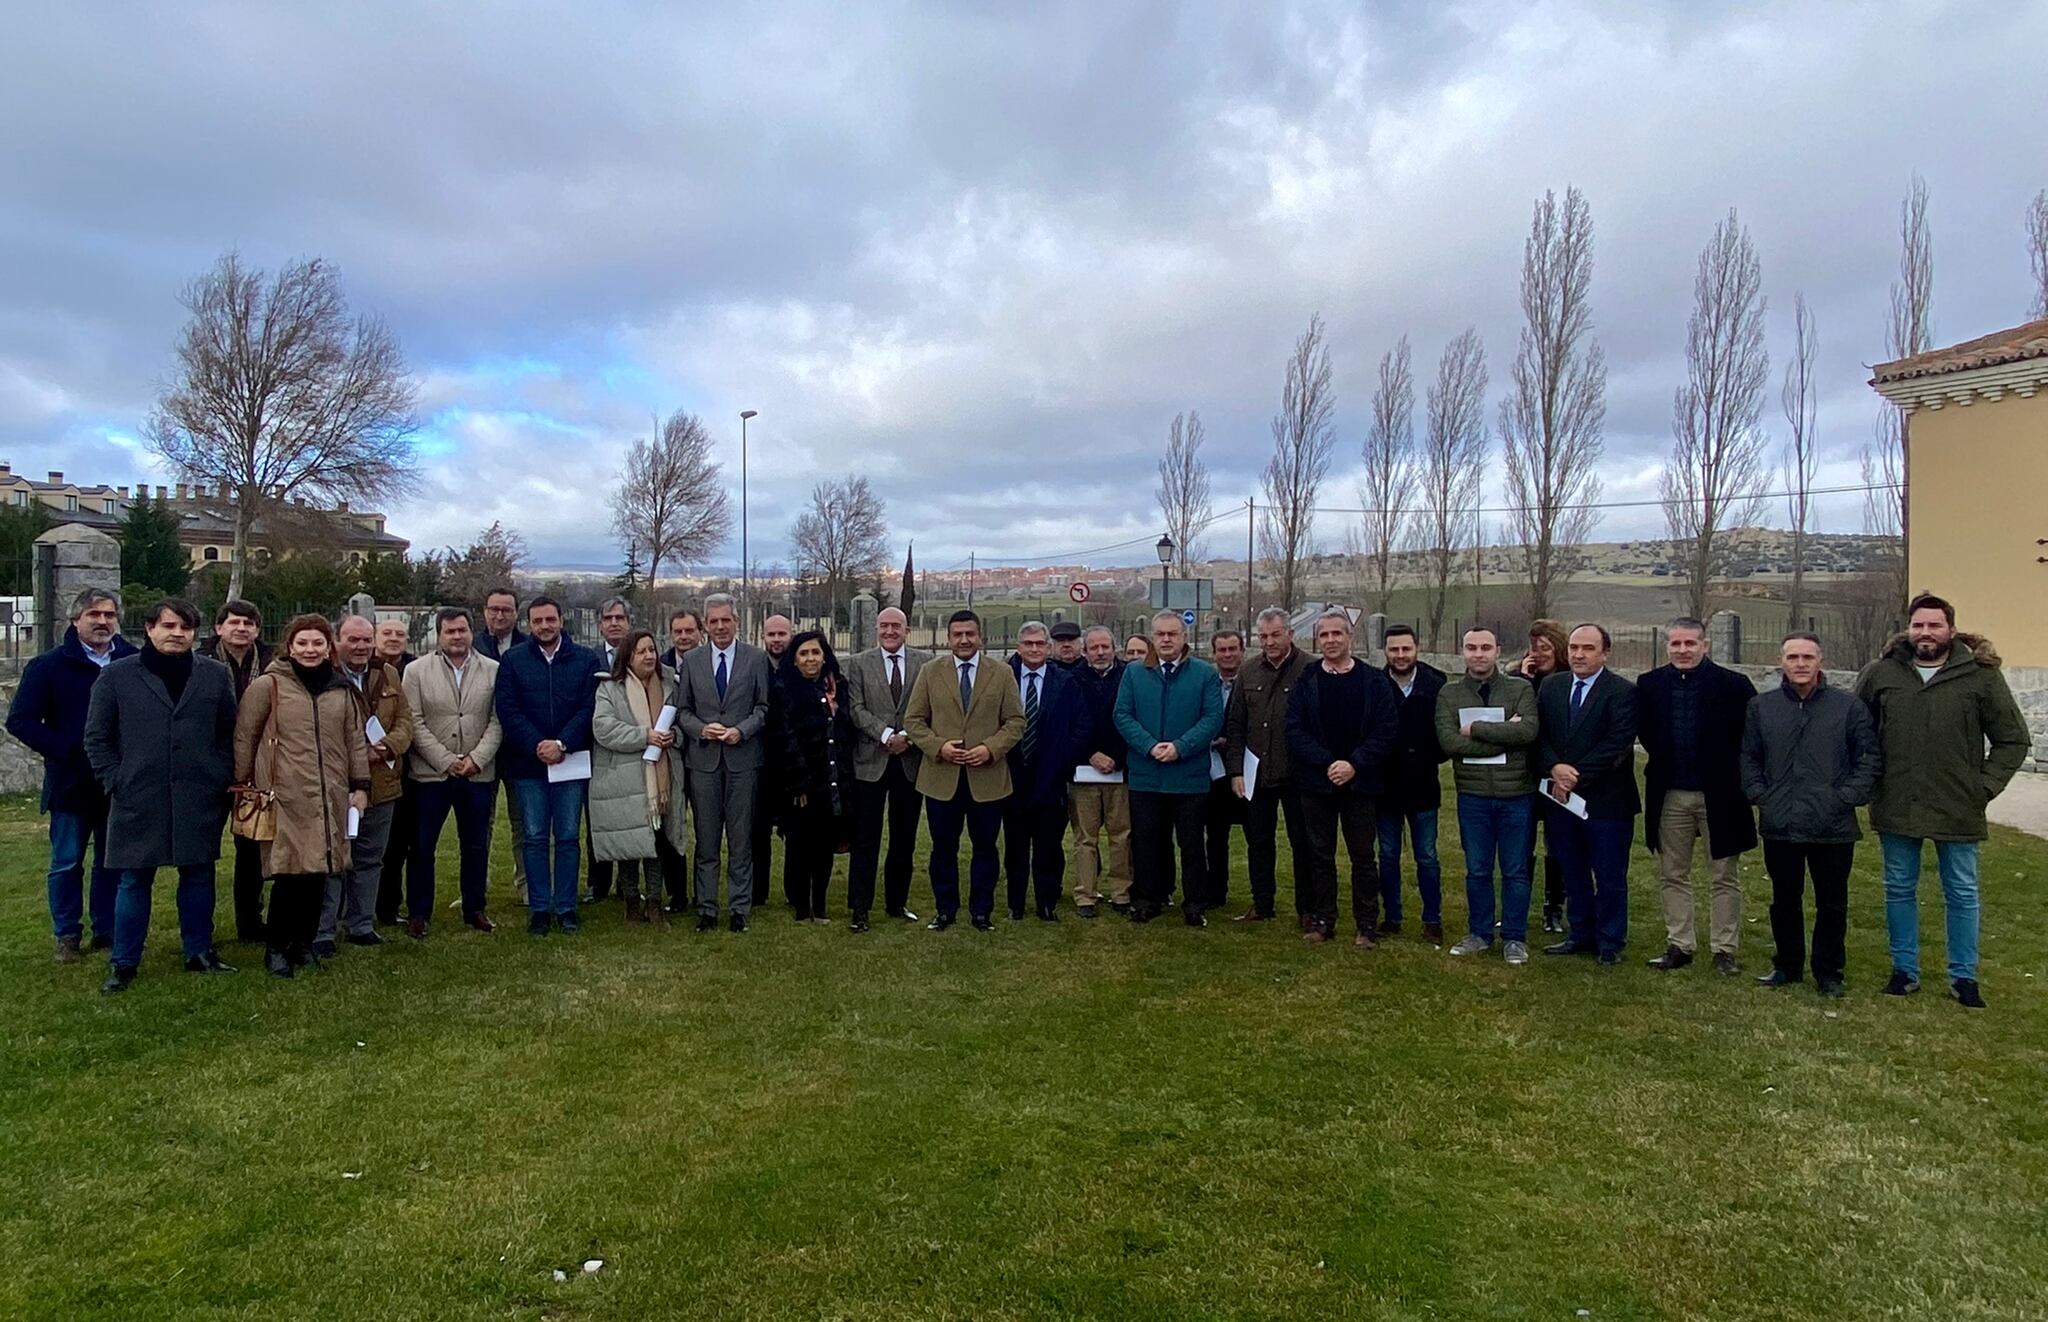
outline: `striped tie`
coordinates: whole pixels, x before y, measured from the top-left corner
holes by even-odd
[[[1037,673],[1027,675],[1027,688],[1023,706],[1026,723],[1026,727],[1019,746],[1021,760],[1027,764],[1031,763],[1035,747],[1039,706],[1039,694],[1038,685],[1040,677]]]

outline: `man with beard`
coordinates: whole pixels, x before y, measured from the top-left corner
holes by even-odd
[[[767,903],[773,834],[779,817],[771,806],[782,802],[783,793],[778,772],[778,752],[783,744],[779,727],[773,727],[778,714],[771,708],[769,715],[770,728],[763,740],[757,788],[758,803],[751,825],[754,872],[752,905],[757,908]],[[762,646],[771,674],[778,672],[793,635],[793,621],[778,612],[767,617],[762,623]],[[786,895],[793,906],[795,897]]]
[[[1379,882],[1383,913],[1380,935],[1400,933],[1403,920],[1401,866],[1404,833],[1414,856],[1423,940],[1437,947],[1443,946],[1441,914],[1441,873],[1437,847],[1441,795],[1438,768],[1444,759],[1436,734],[1436,699],[1447,678],[1441,670],[1420,661],[1416,633],[1410,625],[1396,624],[1386,630],[1383,642],[1385,672],[1399,699],[1400,721],[1395,743],[1388,762],[1384,795],[1376,803]]]

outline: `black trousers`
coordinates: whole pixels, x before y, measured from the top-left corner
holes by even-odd
[[[1379,904],[1376,859],[1377,810],[1373,799],[1343,788],[1330,793],[1302,793],[1302,814],[1313,852],[1308,912],[1326,933],[1335,931],[1339,885],[1337,851],[1340,834],[1351,864],[1351,909],[1359,933],[1369,933],[1377,926]]]
[[[755,780],[756,799],[751,829],[751,855],[753,862],[752,905],[757,908],[767,904],[772,858],[773,834],[784,805],[780,789],[780,778],[765,762]]]
[[[1200,913],[1209,892],[1203,823],[1209,793],[1169,793],[1133,790],[1130,794],[1132,835],[1133,899],[1155,907],[1163,906],[1172,895],[1175,881],[1175,859],[1177,846],[1183,889],[1183,906]]]
[[[1027,880],[1034,893],[1034,907],[1040,911],[1052,911],[1058,902],[1064,881],[1068,817],[1065,789],[1051,802],[1033,803],[1021,789],[1004,801],[1002,824],[1004,866],[1007,882],[1007,904],[1013,915],[1023,912]]]
[[[785,808],[784,885],[786,897],[798,918],[823,917],[838,845],[846,824],[835,818],[828,803]]]
[[[655,832],[657,856],[655,863],[646,865],[647,878],[644,890],[650,905],[657,902],[660,891],[664,889],[669,897],[667,910],[674,913],[686,912],[693,907],[694,875],[692,864],[677,850],[664,829]]]
[[[850,914],[865,915],[872,907],[878,866],[883,874],[885,911],[900,915],[907,907],[918,821],[923,801],[905,767],[903,757],[888,757],[879,780],[854,783],[855,833],[849,864],[848,905]],[[885,864],[882,858],[882,836],[886,824],[889,842]]]
[[[393,818],[380,876],[376,902],[376,921],[387,926],[396,923],[401,902],[408,894],[406,880],[417,843],[417,826],[419,815],[419,785],[408,776],[402,782],[401,796],[395,802]]]
[[[970,839],[969,910],[972,917],[988,918],[993,912],[995,886],[999,870],[998,839],[1003,807],[1002,801],[978,802],[972,798],[966,775],[961,774],[955,795],[950,799],[927,798],[927,813],[931,842],[929,870],[937,917],[955,919],[960,905],[959,841],[964,827]]]
[[[320,874],[282,874],[272,878],[269,915],[266,927],[266,944],[270,949],[281,952],[302,951],[314,941],[325,893],[326,877]]]
[[[612,893],[615,880],[615,864],[611,861],[597,859],[594,854],[594,846],[590,831],[590,819],[586,804],[583,821],[585,861],[589,897],[593,900],[604,900]]]
[[[1806,844],[1764,840],[1762,853],[1773,891],[1770,916],[1775,945],[1774,966],[1791,977],[1800,977],[1808,958],[1803,906],[1807,873],[1811,875],[1816,905],[1811,944],[1811,966],[1816,979],[1841,979],[1844,975],[1847,916],[1847,884],[1855,849],[1854,843]]]
[[[1232,791],[1230,778],[1226,777],[1212,781],[1206,804],[1206,864],[1208,888],[1202,903],[1204,908],[1219,908],[1228,903],[1230,870],[1230,830],[1233,825],[1243,828],[1247,820],[1247,804]]]
[[[249,943],[264,941],[263,884],[260,843],[236,835],[232,840],[234,859],[232,888],[237,940]]]
[[[1253,910],[1269,918],[1275,913],[1276,895],[1277,832],[1283,817],[1290,852],[1294,906],[1298,915],[1309,913],[1308,893],[1313,866],[1307,831],[1301,816],[1301,796],[1289,785],[1270,786],[1260,782],[1252,799],[1245,803],[1244,831]]]

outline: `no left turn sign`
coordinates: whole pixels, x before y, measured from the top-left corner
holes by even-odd
[[[1084,604],[1090,599],[1090,590],[1087,582],[1077,581],[1070,585],[1068,592],[1071,600],[1077,604]]]

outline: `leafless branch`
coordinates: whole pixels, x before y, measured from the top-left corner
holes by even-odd
[[[2048,318],[2048,188],[2036,193],[2029,206],[2026,223],[2028,256],[2034,287],[2029,315],[2032,319]]]
[[[1199,540],[1201,530],[1209,520],[1211,505],[1211,484],[1207,466],[1200,453],[1206,434],[1198,413],[1191,411],[1175,415],[1170,425],[1168,451],[1158,464],[1159,484],[1155,494],[1169,536],[1175,544],[1175,572],[1183,577],[1193,577],[1196,565],[1205,559]]]
[[[721,543],[731,528],[730,504],[718,461],[712,458],[712,439],[699,418],[678,409],[659,425],[655,439],[637,441],[630,447],[611,498],[612,530],[630,560],[646,557],[645,579],[651,592],[658,590],[658,573],[664,563],[700,561]]]
[[[1416,536],[1424,555],[1429,650],[1437,651],[1451,583],[1462,552],[1479,541],[1480,482],[1487,449],[1484,403],[1488,377],[1483,344],[1475,328],[1468,328],[1447,345],[1440,358],[1435,381],[1426,392],[1427,425],[1418,460],[1419,505]]]
[[[886,533],[886,506],[865,476],[849,475],[843,479],[822,481],[813,487],[810,509],[799,516],[790,534],[798,573],[825,585],[834,609],[850,598],[855,583],[866,576],[880,572],[890,557]]]
[[[1405,512],[1416,484],[1416,464],[1413,425],[1414,386],[1409,339],[1404,334],[1393,349],[1381,357],[1371,408],[1372,416],[1362,450],[1365,475],[1359,492],[1365,513],[1362,544],[1370,572],[1375,609],[1383,614],[1389,608],[1394,578],[1393,554],[1402,541],[1408,517]]]
[[[1787,598],[1788,628],[1799,628],[1804,606],[1805,539],[1812,521],[1811,492],[1818,473],[1819,453],[1817,434],[1817,390],[1814,372],[1817,353],[1817,330],[1802,292],[1794,294],[1795,343],[1792,359],[1787,363],[1779,399],[1789,428],[1782,464],[1789,527],[1792,534],[1793,574]]]
[[[1312,554],[1315,500],[1328,471],[1335,443],[1331,420],[1335,403],[1323,321],[1317,312],[1298,339],[1286,366],[1281,409],[1271,422],[1275,450],[1261,477],[1267,507],[1262,512],[1261,540],[1263,554],[1277,567],[1281,604],[1291,608],[1296,602],[1307,559]]]

